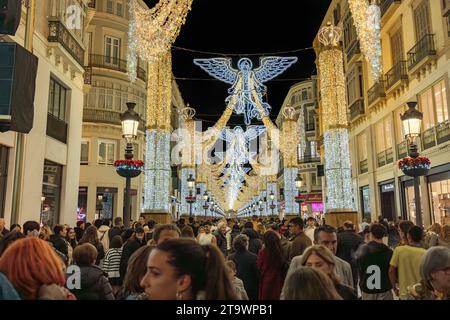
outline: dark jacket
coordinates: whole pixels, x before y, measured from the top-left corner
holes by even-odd
[[[231,260],[235,263],[237,272],[236,273],[236,277],[242,280],[244,284],[244,287],[250,300],[258,300],[259,284],[259,271],[257,267],[257,256],[247,250],[243,251],[237,252],[229,256],[228,260]]]
[[[339,284],[335,285],[335,288],[338,293],[343,299],[344,300],[357,300],[357,295],[354,289],[343,284]]]
[[[105,274],[102,269],[94,265],[80,267],[81,273],[81,278],[80,289],[72,289],[71,292],[76,296],[78,300],[114,300],[114,296],[112,290],[112,288],[107,278],[106,272]]]
[[[299,256],[303,254],[303,253],[306,249],[307,248],[312,245],[311,239],[303,232],[302,232],[298,234],[297,233],[291,243],[291,245],[289,251],[289,261],[291,261],[295,256]]]
[[[105,251],[102,243],[100,241],[96,247],[98,253],[96,263],[94,263],[98,266],[99,265],[101,260],[104,259],[105,255]]]
[[[372,241],[361,246],[356,253],[356,260],[358,268],[360,280],[360,287],[363,292],[370,294],[382,293],[391,290],[392,288],[389,278],[389,270],[390,262],[393,252],[390,248],[383,244]],[[372,280],[376,272],[373,266],[377,266],[379,268],[381,277],[380,286],[378,289],[373,287],[377,282]],[[370,288],[366,285],[369,284]]]
[[[77,243],[78,242],[79,242],[83,236],[85,230],[79,227],[75,227],[74,230],[76,234]]]
[[[218,230],[216,230],[213,234],[216,238],[217,243],[217,247],[219,248],[226,258],[227,254],[227,241],[226,237],[223,233]]]
[[[124,230],[124,227],[120,227],[114,226],[108,232],[109,242],[111,242],[113,237],[118,235],[119,236],[121,235]]]
[[[67,258],[68,254],[68,244],[66,240],[61,237],[61,235],[57,234],[50,236],[50,241],[53,245],[54,248],[65,255]]]
[[[354,288],[357,286],[358,278],[358,271],[355,258],[355,254],[358,249],[360,245],[364,244],[364,239],[358,234],[352,230],[345,230],[337,234],[337,249],[336,256],[349,263],[351,267],[354,284]]]
[[[136,239],[134,239],[130,238],[124,245],[122,251],[122,253],[120,265],[120,276],[123,280],[125,277],[128,265],[128,262],[132,254],[136,251],[141,247],[147,244],[143,241],[141,242]]]
[[[249,238],[249,246],[248,250],[252,253],[256,255],[260,252],[259,251],[262,247],[263,242],[262,241],[260,238],[258,233],[254,230],[250,228],[245,228],[242,232],[242,234],[244,234],[248,236]]]

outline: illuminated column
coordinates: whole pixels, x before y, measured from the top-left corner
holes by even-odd
[[[319,40],[323,46],[322,50],[319,55],[319,62],[320,84],[322,103],[322,110],[324,137],[326,189],[326,201],[325,205],[327,211],[340,210],[353,210],[353,193],[351,177],[351,166],[349,150],[349,142],[347,124],[347,113],[345,91],[345,82],[342,51],[339,45],[339,40],[341,36],[341,29],[330,25],[321,29],[319,33]]]

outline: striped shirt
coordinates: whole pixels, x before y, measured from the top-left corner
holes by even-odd
[[[120,264],[122,253],[122,248],[112,248],[107,250],[103,263],[103,270],[108,274],[108,278],[119,278],[120,276]]]

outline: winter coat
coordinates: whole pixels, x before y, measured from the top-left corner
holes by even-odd
[[[264,247],[259,252],[257,259],[257,266],[259,270],[260,281],[259,284],[259,300],[279,300],[287,270],[288,265],[282,261],[275,261],[271,260],[268,253]]]
[[[249,228],[245,228],[242,232],[242,234],[244,234],[248,236],[249,238],[249,246],[248,250],[252,253],[256,255],[257,255],[259,251],[262,247],[263,242],[262,241],[259,237],[259,234],[255,231],[254,230]]]
[[[80,282],[80,289],[72,289],[71,292],[76,296],[78,300],[114,300],[114,297],[110,283],[108,282],[107,275],[102,269],[95,265],[91,265],[87,266],[80,266],[81,273]]]
[[[233,284],[235,288],[235,292],[238,297],[239,300],[249,300],[248,296],[247,294],[242,280],[236,277],[234,277],[233,280]]]
[[[109,248],[109,238],[108,234],[110,229],[108,226],[104,225],[101,225],[97,232],[98,236],[98,237],[103,246],[103,247],[106,252]]]
[[[13,285],[11,283],[6,276],[2,273],[0,273],[0,300],[21,300],[21,299]]]
[[[289,261],[291,261],[295,256],[299,256],[302,255],[305,250],[312,245],[312,243],[309,237],[303,232],[301,232],[295,236],[291,243],[289,254]]]
[[[122,254],[120,264],[120,275],[121,279],[124,279],[125,277],[128,265],[128,262],[132,254],[136,251],[141,247],[147,244],[146,243],[145,241],[140,242],[139,240],[130,238],[124,245],[122,249]]]
[[[124,227],[119,227],[115,226],[110,229],[109,228],[108,234],[109,242],[111,242],[114,236],[120,236],[124,230]]]
[[[76,238],[77,242],[79,242],[83,236],[85,230],[79,227],[75,227],[74,230],[76,234]]]
[[[336,256],[337,256],[350,264],[352,269],[352,274],[354,282],[353,287],[356,287],[357,282],[358,278],[357,279],[358,274],[357,269],[358,271],[355,258],[355,254],[358,249],[360,245],[364,244],[364,240],[362,237],[352,230],[345,230],[337,234],[337,249]]]
[[[227,254],[227,242],[226,235],[225,235],[221,232],[218,230],[217,230],[212,234],[216,237],[217,245],[217,246],[224,255],[226,258]]]
[[[236,271],[236,276],[243,281],[245,289],[250,300],[258,300],[259,282],[259,272],[257,266],[257,256],[247,250],[231,254],[228,259],[233,261],[235,263],[237,272]]]
[[[392,289],[392,286],[389,279],[389,272],[390,262],[393,252],[389,247],[383,244],[372,241],[363,245],[357,250],[355,257],[359,272],[360,284],[361,291],[370,294],[374,294],[383,293]],[[380,271],[380,288],[368,288],[367,284],[372,282],[373,274],[373,266],[377,266]]]
[[[59,235],[53,235],[50,237],[50,241],[53,245],[53,247],[68,258],[68,245],[67,241],[58,234]]]

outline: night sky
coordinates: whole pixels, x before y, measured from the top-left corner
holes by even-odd
[[[331,0],[281,0],[273,1],[249,0],[194,0],[186,21],[174,46],[202,51],[239,54],[243,55],[233,57],[233,67],[236,67],[237,61],[247,53],[265,53],[269,55],[274,52],[294,50],[313,46],[312,42],[319,28]],[[196,58],[205,58],[220,57],[216,55],[189,52],[173,48],[173,72],[176,78],[184,78],[207,79],[206,81],[177,79],[184,101],[197,110],[197,118],[211,121],[209,125],[219,118],[225,107],[225,101],[229,85],[213,79],[191,61]],[[286,95],[290,86],[315,73],[315,55],[313,50],[278,55],[285,56],[297,56],[299,61],[276,79],[300,79],[291,81],[271,81],[266,84],[268,88],[268,102],[272,107],[271,118],[275,119]],[[229,124],[243,124],[243,115],[233,115]],[[253,60],[255,68],[259,66],[259,56],[248,56]],[[151,7],[157,0],[146,0]]]

